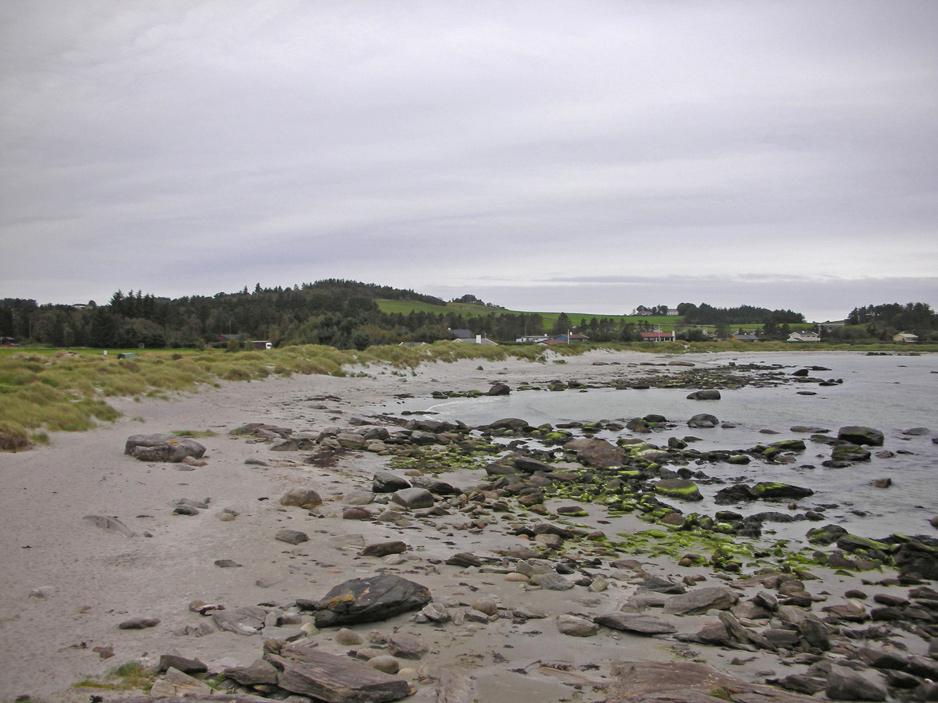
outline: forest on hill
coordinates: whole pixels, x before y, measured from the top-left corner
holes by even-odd
[[[106,304],[38,304],[33,299],[0,299],[0,338],[60,347],[81,346],[105,348],[226,346],[234,349],[253,340],[269,340],[276,345],[311,343],[362,349],[372,345],[405,342],[428,342],[452,338],[451,329],[469,330],[503,342],[523,336],[582,332],[594,341],[631,341],[656,324],[653,318],[520,312],[491,305],[469,294],[450,302],[411,290],[338,279],[327,279],[288,287],[244,289],[234,293],[166,298],[138,291],[116,292]],[[774,310],[746,305],[732,308],[717,308],[704,303],[678,305],[679,317],[669,318],[683,339],[700,339],[705,331],[722,338],[736,331],[735,325],[762,325],[765,339],[784,339],[795,325],[804,326],[804,316],[790,310]],[[883,338],[895,329],[910,329],[927,338],[938,328],[935,313],[924,302],[863,307],[853,310],[849,322],[865,336]]]

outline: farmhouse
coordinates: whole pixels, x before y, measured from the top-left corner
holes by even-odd
[[[674,331],[668,332],[664,332],[660,330],[654,331],[644,331],[639,333],[640,339],[643,341],[659,342],[666,341],[673,341],[676,339],[676,335]]]
[[[731,336],[731,338],[736,341],[749,342],[754,342],[758,341],[758,336],[753,332],[739,332]]]
[[[788,342],[820,342],[820,336],[818,333],[805,331],[806,332],[792,332],[786,340]]]
[[[655,314],[655,310],[654,310],[643,305],[639,305],[639,306],[635,308],[631,314],[634,316],[649,316]]]
[[[917,334],[906,332],[900,332],[893,336],[893,341],[897,343],[916,343],[920,340]]]

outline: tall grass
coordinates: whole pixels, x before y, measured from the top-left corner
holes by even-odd
[[[45,431],[82,431],[115,419],[120,415],[106,400],[112,397],[144,397],[194,389],[200,385],[216,386],[222,381],[254,381],[272,376],[287,377],[294,374],[342,376],[355,367],[379,364],[412,369],[426,362],[453,362],[463,359],[497,361],[512,358],[543,361],[548,349],[535,345],[510,345],[488,346],[441,341],[427,346],[373,346],[364,351],[342,350],[320,345],[293,346],[267,351],[228,352],[217,350],[181,352],[152,351],[139,353],[131,360],[84,351],[21,352],[0,354],[0,450],[13,451],[29,447],[30,441],[43,441]],[[705,351],[774,351],[850,349],[859,351],[878,349],[900,350],[895,345],[832,345],[772,343],[714,342],[692,343],[670,342],[590,345],[551,346],[550,353],[567,356],[598,348],[665,353]],[[913,351],[937,351],[938,345],[916,345]]]

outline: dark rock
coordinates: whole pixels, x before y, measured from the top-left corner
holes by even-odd
[[[517,468],[527,473],[535,473],[537,472],[550,473],[553,468],[550,464],[527,456],[515,456],[513,459],[513,465]]]
[[[494,383],[486,394],[486,395],[491,396],[499,396],[510,395],[511,390],[509,386],[503,383]]]
[[[666,594],[682,594],[686,592],[686,588],[681,584],[656,576],[649,576],[639,585],[646,590]]]
[[[150,435],[132,435],[126,440],[124,453],[141,461],[158,462],[182,462],[184,458],[189,457],[199,459],[205,454],[206,448],[201,444],[190,438],[179,437],[169,434],[154,434]]]
[[[780,679],[774,681],[777,685],[785,689],[808,695],[812,695],[825,689],[827,685],[826,679],[812,676],[808,674],[792,674]]]
[[[831,457],[831,461],[836,462],[847,462],[870,461],[871,452],[861,447],[861,446],[849,443],[833,445]]]
[[[838,525],[829,524],[821,527],[809,529],[806,534],[806,538],[810,543],[825,546],[832,544],[843,537],[848,534],[846,529]]]
[[[373,516],[372,512],[360,506],[351,506],[343,509],[342,518],[348,520],[370,520]]]
[[[464,552],[462,553],[458,553],[448,558],[446,564],[464,568],[471,567],[477,567],[481,566],[483,562],[481,558],[473,554]]]
[[[392,574],[383,574],[378,576],[348,580],[330,590],[316,605],[317,611],[315,617],[317,627],[325,627],[338,625],[380,621],[408,611],[418,610],[431,601],[430,591],[424,586]]]
[[[719,390],[711,389],[706,390],[701,390],[693,392],[687,395],[687,399],[696,400],[721,400],[721,394]]]
[[[139,616],[138,617],[134,617],[119,623],[118,627],[119,629],[130,630],[147,629],[159,625],[160,620],[156,618],[151,618]]]
[[[938,542],[932,538],[921,537],[917,538],[910,538],[900,545],[894,556],[895,562],[900,573],[900,578],[938,580]]]
[[[406,480],[388,471],[381,470],[374,473],[372,488],[373,492],[378,493],[391,493],[411,487],[411,484]]]
[[[361,556],[383,557],[383,556],[402,553],[406,551],[407,546],[403,541],[395,540],[366,545],[361,552]]]
[[[838,434],[838,439],[854,444],[859,445],[882,446],[884,442],[884,434],[880,431],[869,427],[861,426],[847,426],[839,429]]]
[[[387,645],[389,653],[393,656],[405,659],[420,659],[428,650],[427,646],[415,637],[401,633],[396,633],[389,636]]]
[[[752,489],[756,496],[761,498],[773,500],[786,499],[793,499],[797,500],[803,498],[813,495],[814,491],[810,489],[783,483],[767,482],[759,482]]]
[[[714,497],[714,502],[719,505],[729,504],[755,500],[758,497],[750,486],[740,483],[719,490]]]
[[[598,616],[593,620],[598,624],[611,629],[642,635],[672,634],[677,629],[671,624],[663,620],[649,616],[618,612],[614,612]]]
[[[715,427],[719,424],[719,420],[713,415],[704,413],[695,415],[688,420],[688,426],[692,428],[711,428]]]

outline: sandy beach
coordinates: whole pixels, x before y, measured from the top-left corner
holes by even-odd
[[[734,580],[701,567],[679,567],[672,560],[640,558],[633,568],[602,566],[603,588],[578,586],[557,592],[510,579],[511,559],[498,566],[496,549],[531,547],[533,540],[510,531],[511,513],[486,513],[484,529],[453,505],[438,516],[402,512],[399,523],[342,519],[346,495],[370,490],[374,472],[386,467],[388,456],[358,450],[341,453],[332,467],[304,463],[305,451],[272,452],[271,444],[228,434],[246,423],[266,423],[313,435],[333,427],[356,430],[378,421],[365,417],[366,409],[403,393],[424,396],[435,390],[486,390],[493,382],[517,383],[577,378],[581,382],[629,372],[628,363],[663,361],[652,354],[591,352],[557,365],[518,361],[427,364],[410,373],[377,366],[350,377],[306,376],[246,383],[227,383],[165,400],[117,400],[122,419],[87,433],[54,433],[49,446],[0,457],[4,486],[0,496],[2,571],[0,575],[0,702],[28,694],[35,701],[88,701],[91,694],[114,698],[127,693],[74,687],[82,679],[99,677],[128,660],[155,665],[161,655],[172,653],[204,661],[211,673],[248,664],[261,657],[263,639],[285,639],[304,632],[326,652],[345,654],[351,647],[336,642],[336,628],[313,631],[310,615],[292,607],[297,599],[316,600],[345,579],[392,572],[429,587],[434,601],[461,615],[449,624],[417,623],[411,613],[351,628],[378,645],[394,632],[412,635],[428,649],[419,659],[403,661],[416,701],[609,701],[615,661],[701,661],[753,683],[800,670],[797,658],[753,648],[748,651],[683,643],[669,637],[648,638],[604,628],[587,638],[560,633],[557,616],[572,614],[588,621],[600,613],[620,610],[650,574],[684,584],[717,585]],[[197,439],[207,448],[204,466],[138,461],[122,452],[127,436],[178,430],[213,431],[215,435]],[[195,599],[232,609],[260,605],[275,614],[255,637],[206,629],[207,618],[188,608]],[[821,569],[807,588],[826,603],[845,602],[843,593],[862,586],[860,577]],[[311,511],[281,505],[278,498],[293,488],[313,488],[324,501]],[[402,539],[406,552],[382,557],[359,556],[364,545]],[[459,471],[439,476],[464,491],[482,482],[484,472]],[[487,558],[483,568],[451,566],[445,560],[464,551]],[[117,517],[133,534],[104,529],[83,518],[90,515]],[[928,644],[921,638],[900,632],[894,636],[913,655],[925,655]],[[194,515],[174,514],[172,504],[182,498],[208,503]],[[122,630],[117,625],[133,617],[157,618],[155,628]],[[293,545],[274,539],[285,528],[308,533],[309,541]],[[705,616],[680,616],[678,632],[696,632]],[[906,596],[908,589],[896,585],[876,586],[874,592]],[[765,589],[758,584],[737,585],[743,599]],[[602,527],[593,505],[582,521]],[[530,617],[510,616],[511,609],[526,609]],[[593,365],[610,359],[620,363],[614,367]],[[218,560],[230,560],[238,566],[218,567]],[[849,658],[849,650],[835,650],[833,656]],[[697,356],[693,362],[705,366],[711,359]]]

